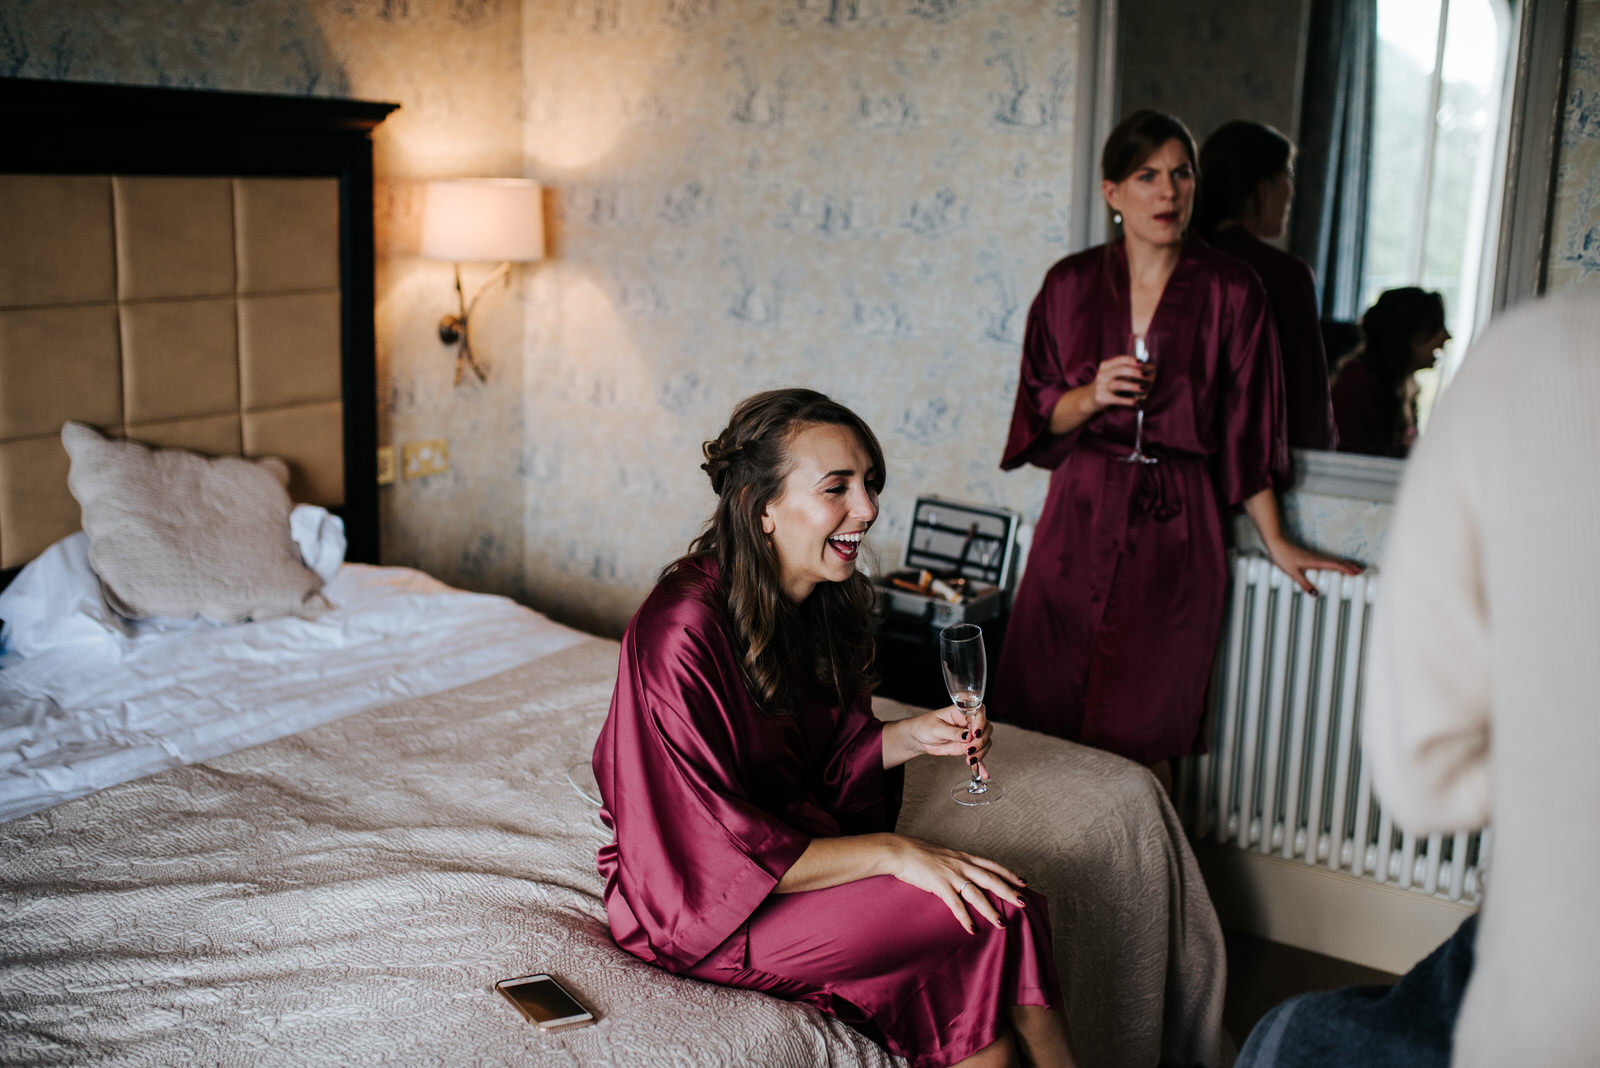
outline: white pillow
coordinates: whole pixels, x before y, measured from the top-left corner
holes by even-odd
[[[347,543],[343,520],[320,506],[298,503],[290,514],[291,535],[299,548],[302,559],[325,583],[331,581],[344,561]]]
[[[321,579],[302,562],[289,531],[288,467],[277,458],[209,457],[181,449],[155,448],[133,441],[108,438],[86,424],[67,421],[60,436],[70,460],[68,487],[81,506],[83,527],[90,540],[89,557],[104,586],[106,599],[117,611],[132,618],[200,616],[223,624],[291,615],[310,619],[331,607],[320,593]]]
[[[100,581],[88,561],[88,536],[82,530],[60,540],[24,567],[0,595],[0,653],[29,657],[53,648],[87,642],[103,644],[103,655],[115,655],[139,634],[153,632],[167,633],[213,625],[203,620],[162,618],[131,621],[117,614],[106,601]],[[342,563],[347,543],[342,520],[317,505],[300,504],[291,513],[291,532],[306,565],[328,582]]]
[[[80,531],[58,541],[23,568],[0,595],[0,651],[29,657],[55,647],[90,642],[106,644],[105,653],[112,654],[132,633],[129,623],[109,608],[98,579],[88,562],[88,537]]]

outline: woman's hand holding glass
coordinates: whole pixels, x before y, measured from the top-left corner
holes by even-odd
[[[1135,356],[1125,354],[1111,357],[1099,363],[1092,385],[1092,403],[1099,410],[1114,407],[1135,407],[1141,403],[1149,391],[1155,371],[1148,363],[1139,361]]]
[[[907,737],[918,753],[934,756],[963,756],[970,767],[985,780],[989,777],[982,763],[991,743],[986,707],[980,703],[969,723],[967,714],[954,704],[904,721]]]

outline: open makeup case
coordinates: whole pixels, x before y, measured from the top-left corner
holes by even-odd
[[[901,567],[879,579],[878,613],[899,622],[921,622],[936,630],[960,622],[982,623],[1005,614],[1013,591],[1019,516],[1010,510],[956,502],[932,496],[916,500]]]

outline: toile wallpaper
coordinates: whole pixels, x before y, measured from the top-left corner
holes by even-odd
[[[996,466],[1007,427],[1027,306],[1046,267],[1067,251],[1076,41],[1076,5],[1005,0],[668,0],[654,3],[586,2],[524,5],[525,137],[530,169],[552,188],[553,259],[528,279],[526,568],[536,601],[598,626],[620,627],[663,565],[686,547],[713,503],[698,451],[744,395],[785,384],[816,387],[859,411],[883,440],[889,476],[872,542],[882,566],[896,565],[915,497],[931,493],[1036,512],[1045,485],[1040,474],[1001,475]]]
[[[1600,0],[1580,0],[1576,8],[1562,121],[1546,286],[1551,292],[1575,289],[1600,289]]]
[[[421,567],[459,586],[511,594],[569,623],[615,635],[665,562],[684,548],[711,505],[697,450],[741,396],[776,385],[810,384],[857,408],[881,435],[890,477],[873,543],[881,566],[896,564],[914,497],[931,493],[1036,512],[1046,487],[1042,472],[998,473],[1026,308],[1046,267],[1068,249],[1078,0],[192,0],[8,0],[0,9],[0,73],[13,76],[379,99],[402,105],[376,133],[380,435],[385,444],[446,437],[452,470],[383,490],[385,561]],[[520,174],[547,184],[548,258],[487,291],[474,317],[474,345],[490,366],[489,383],[452,386],[452,361],[433,331],[454,303],[449,266],[417,257],[419,182],[432,177]],[[1559,171],[1550,287],[1592,284],[1600,268],[1598,0],[1581,0]],[[1380,551],[1387,506],[1292,496],[1284,511],[1317,544],[1370,562]],[[1227,18],[1194,19],[1188,15],[1134,27],[1145,58],[1165,55],[1158,33],[1223,33]],[[1233,100],[1266,99],[1262,82],[1232,86]],[[1260,44],[1273,63],[1288,59],[1287,39]],[[1250,33],[1282,36],[1278,21],[1254,19]],[[1197,98],[1188,110],[1199,131],[1209,123]],[[489,268],[465,266],[469,291]],[[1219,12],[1251,0],[1210,0]]]

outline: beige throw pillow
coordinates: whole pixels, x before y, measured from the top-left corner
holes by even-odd
[[[89,558],[113,608],[129,618],[198,616],[225,624],[292,615],[311,618],[332,607],[320,593],[321,579],[305,566],[291,534],[287,467],[280,459],[210,458],[180,449],[155,449],[137,442],[108,439],[86,424],[67,422],[61,437],[70,458],[69,488],[81,506],[83,527],[90,541]]]

